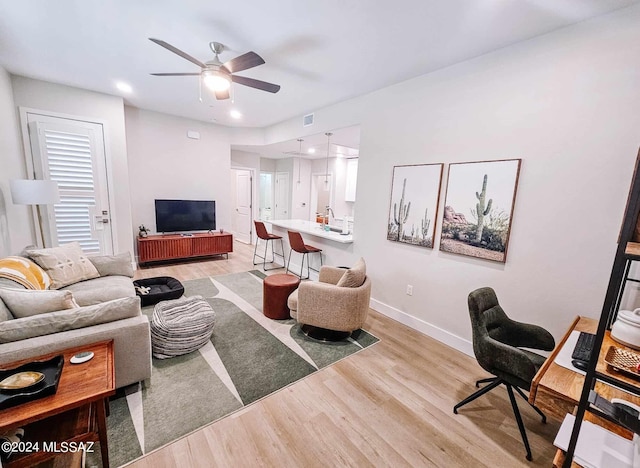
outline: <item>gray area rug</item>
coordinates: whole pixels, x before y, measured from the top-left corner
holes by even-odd
[[[277,321],[266,318],[262,313],[262,272],[254,271],[194,280],[184,282],[186,296],[202,295],[216,312],[216,323],[210,342],[199,350],[189,354],[165,360],[153,359],[152,376],[148,381],[119,390],[110,403],[110,415],[107,420],[111,466],[120,466],[256,401],[310,374],[377,342],[377,338],[363,330],[356,331],[349,340],[333,343],[318,342],[305,337],[293,319]],[[88,460],[87,466],[99,465],[99,454],[96,460]],[[150,317],[153,311],[152,307],[143,308],[143,312]]]

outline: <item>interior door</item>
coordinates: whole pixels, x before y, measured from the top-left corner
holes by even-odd
[[[37,178],[57,181],[60,194],[60,202],[52,207],[43,207],[43,229],[48,237],[46,245],[58,245],[78,241],[85,253],[100,255],[113,253],[113,247],[103,130],[100,124],[37,114],[27,113],[27,120],[34,170]]]
[[[275,199],[275,219],[279,220],[282,219],[289,219],[289,172],[278,172],[276,175],[276,183],[275,190],[276,194]]]
[[[259,199],[259,219],[262,221],[267,221],[273,219],[274,210],[273,212],[274,189],[274,185],[273,181],[274,177],[273,173],[260,172]]]
[[[231,169],[235,183],[234,198],[235,206],[234,215],[235,237],[238,241],[249,244],[251,243],[252,192],[252,178],[251,171],[242,169]]]

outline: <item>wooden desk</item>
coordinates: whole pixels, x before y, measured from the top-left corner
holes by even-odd
[[[7,463],[2,464],[7,468],[32,466],[60,454],[59,450],[63,449],[62,442],[74,442],[76,447],[80,442],[100,442],[103,467],[109,467],[107,442],[106,413],[109,396],[115,394],[115,376],[113,354],[113,340],[78,347],[10,364],[3,367],[10,369],[35,360],[45,360],[60,354],[64,355],[64,365],[56,393],[52,395],[0,411],[0,433],[13,428],[22,427],[25,431],[23,441],[31,444],[39,443],[39,450],[31,453],[14,453]],[[70,364],[69,360],[75,354],[82,351],[93,351],[95,355],[90,361],[80,364]],[[45,441],[49,448],[43,451]]]
[[[561,422],[567,413],[572,414],[580,399],[584,381],[584,376],[557,364],[553,361],[573,330],[592,333],[596,332],[598,322],[593,319],[577,316],[573,323],[534,378],[530,389],[529,402],[534,404],[549,416]],[[607,330],[604,338],[596,369],[600,373],[612,375],[640,387],[640,381],[626,376],[620,373],[609,371],[603,359],[610,345],[622,348],[627,347],[613,340]],[[597,382],[595,388],[598,393],[605,398],[609,399],[617,397],[626,399],[640,406],[640,398],[601,382]],[[616,425],[587,412],[585,419],[595,421],[613,432],[629,438],[631,433]]]

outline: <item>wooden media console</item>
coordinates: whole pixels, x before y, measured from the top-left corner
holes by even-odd
[[[140,264],[178,259],[184,259],[210,256],[226,254],[233,252],[233,238],[232,234],[214,232],[216,233],[201,233],[190,235],[181,235],[177,234],[165,235],[155,235],[142,238],[137,237],[138,261]]]

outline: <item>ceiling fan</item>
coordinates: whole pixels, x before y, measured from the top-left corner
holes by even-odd
[[[197,65],[202,69],[199,73],[150,73],[155,76],[201,76],[204,84],[213,91],[218,100],[228,99],[230,95],[229,91],[231,82],[276,94],[280,90],[280,86],[275,84],[242,76],[235,75],[234,73],[245,70],[264,64],[265,62],[259,55],[251,51],[223,63],[219,59],[219,55],[224,50],[224,46],[217,42],[210,42],[209,46],[215,55],[213,59],[204,63],[166,42],[155,38],[148,38],[153,42]]]

